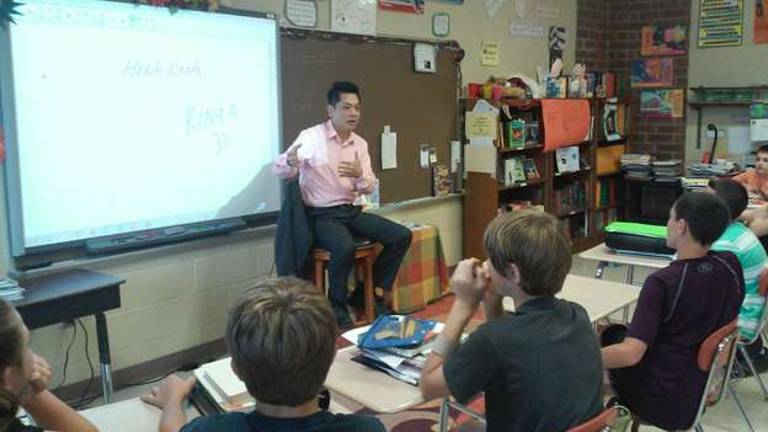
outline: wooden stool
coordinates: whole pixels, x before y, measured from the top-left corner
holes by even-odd
[[[367,239],[355,239],[355,251],[354,258],[356,274],[356,279],[362,272],[362,277],[364,284],[364,299],[365,303],[364,312],[365,317],[363,323],[370,324],[375,319],[374,300],[373,263],[376,257],[375,243]],[[324,249],[318,248],[313,248],[312,253],[314,272],[314,279],[316,287],[327,295],[325,284],[325,273],[326,265],[330,260],[330,252]]]

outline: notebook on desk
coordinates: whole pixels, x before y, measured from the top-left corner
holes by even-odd
[[[204,365],[193,371],[198,382],[209,398],[220,408],[222,412],[241,411],[247,411],[253,408],[255,402],[248,392],[244,383],[235,375],[230,366],[231,358],[227,357]]]

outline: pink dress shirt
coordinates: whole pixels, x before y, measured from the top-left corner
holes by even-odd
[[[353,204],[357,194],[369,194],[379,182],[372,171],[367,143],[363,138],[353,132],[347,140],[342,142],[330,120],[302,131],[291,146],[282,154],[277,157],[273,169],[274,173],[284,179],[291,178],[299,174],[299,182],[304,203],[313,207],[328,207],[345,204]],[[359,158],[362,169],[362,176],[356,179],[340,176],[338,172],[339,163],[343,161],[354,161],[356,153]],[[297,155],[300,161],[298,167],[290,167],[287,162],[287,153],[299,145]]]

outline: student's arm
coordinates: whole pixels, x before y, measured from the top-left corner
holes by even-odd
[[[662,309],[665,286],[661,279],[651,275],[646,280],[638,298],[637,306],[625,338],[622,342],[602,348],[601,352],[604,369],[613,369],[634,366],[641,361],[649,346],[653,345],[662,325]]]
[[[141,400],[162,410],[162,414],[158,428],[158,432],[178,432],[187,422],[186,415],[183,406],[184,401],[192,390],[195,384],[194,376],[184,380],[174,375],[169,375],[160,387],[155,387],[148,393],[141,396]]]
[[[472,258],[461,261],[454,272],[450,282],[451,287],[456,296],[455,300],[445,324],[445,327],[438,337],[436,347],[429,355],[421,374],[420,385],[421,393],[425,400],[429,400],[447,396],[451,394],[443,373],[443,365],[447,356],[458,346],[460,338],[467,324],[477,309],[487,288],[486,280],[478,259]]]
[[[44,358],[34,355],[32,372],[30,376],[30,388],[35,394],[21,405],[34,419],[38,426],[46,430],[52,430],[60,432],[98,432],[97,428],[50,392],[47,388],[51,375],[50,367]]]
[[[59,399],[49,391],[47,390],[39,393],[23,405],[24,409],[34,418],[37,425],[46,430],[61,432],[98,432],[97,428],[87,420]]]
[[[642,341],[635,338],[627,337],[623,342],[603,348],[601,352],[603,364],[605,369],[612,369],[628,367],[638,364],[643,357],[647,349],[647,345]]]

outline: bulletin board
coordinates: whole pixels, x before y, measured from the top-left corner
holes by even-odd
[[[368,141],[372,167],[380,181],[380,201],[383,205],[432,195],[432,169],[420,169],[419,158],[421,145],[426,144],[436,147],[438,164],[450,165],[450,141],[458,139],[457,125],[460,70],[453,60],[453,52],[447,47],[441,48],[437,55],[437,73],[414,73],[413,44],[403,40],[354,36],[350,37],[326,32],[302,32],[284,31],[282,37],[283,136],[285,148],[290,145],[302,130],[327,120],[326,94],[333,81],[347,80],[354,82],[361,88],[362,112],[358,134]],[[392,131],[397,133],[397,169],[381,170],[381,134],[385,125],[389,125]]]

